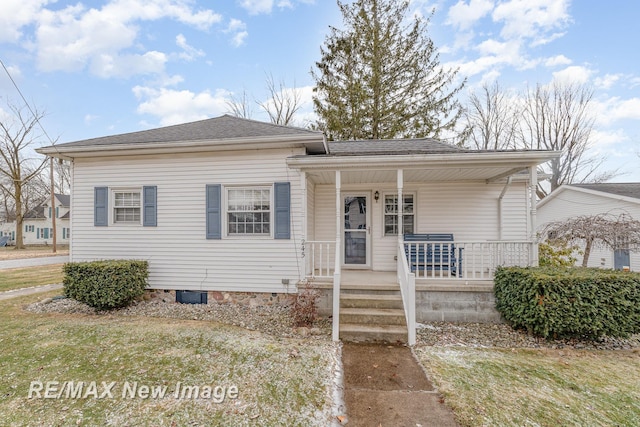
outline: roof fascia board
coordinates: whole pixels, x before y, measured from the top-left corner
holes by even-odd
[[[472,153],[436,154],[387,155],[365,156],[323,157],[310,156],[300,157],[292,157],[287,159],[288,165],[293,168],[314,170],[360,168],[364,166],[374,166],[386,169],[409,168],[413,167],[435,166],[439,168],[449,168],[455,165],[463,165],[502,166],[506,163],[520,162],[518,168],[520,169],[545,162],[560,156],[562,152],[548,151],[541,152],[495,153]]]
[[[275,136],[203,140],[156,142],[121,144],[113,144],[70,146],[49,146],[36,149],[39,153],[54,157],[66,158],[150,154],[166,154],[188,152],[244,150],[266,148],[286,148],[294,146],[305,146],[314,143],[324,146],[322,135],[281,135]]]
[[[571,190],[597,196],[609,198],[610,199],[628,202],[635,204],[640,204],[640,199],[635,198],[626,196],[619,195],[602,191],[576,187],[570,185],[563,184],[557,189],[553,192],[547,196],[538,203],[538,207],[541,207],[548,203],[551,200],[557,197],[562,192]]]

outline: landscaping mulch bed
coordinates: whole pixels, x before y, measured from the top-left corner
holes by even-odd
[[[320,339],[330,339],[331,331],[331,322],[327,319],[319,319],[313,328],[299,327],[293,325],[289,308],[277,306],[264,306],[252,307],[230,304],[182,304],[159,298],[155,298],[149,301],[141,301],[125,308],[108,311],[99,311],[85,304],[69,298],[56,298],[34,303],[26,307],[27,311],[39,313],[52,313],[81,314],[101,316],[140,316],[212,321],[232,325],[281,337],[298,337],[302,336]]]
[[[523,331],[515,330],[506,324],[458,323],[434,322],[426,324],[421,324],[417,332],[417,344],[431,346],[458,346],[484,348],[538,348],[561,349],[565,348],[582,349],[615,350],[627,350],[640,348],[640,333],[626,339],[605,337],[597,341],[574,339],[567,339],[547,340],[535,337]]]
[[[213,321],[262,332],[279,337],[296,337],[305,336],[321,339],[331,339],[331,319],[319,319],[313,328],[296,328],[292,322],[289,308],[277,306],[266,306],[252,307],[230,304],[181,304],[159,298],[138,302],[126,308],[104,312],[97,311],[93,308],[69,298],[61,298],[34,303],[28,306],[27,311],[42,313],[62,313],[73,314],[158,317],[196,320]],[[523,331],[515,330],[506,324],[462,323],[433,322],[419,325],[417,332],[417,344],[431,346],[457,346],[481,348],[525,348],[623,350],[640,349],[640,333],[626,339],[605,337],[596,341],[573,339],[547,340],[535,337]]]

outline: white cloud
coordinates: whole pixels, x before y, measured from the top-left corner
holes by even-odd
[[[210,10],[195,10],[183,0],[115,0],[98,9],[87,9],[81,3],[55,11],[43,9],[39,14],[35,48],[40,69],[46,71],[78,71],[88,66],[97,75],[103,77],[126,76],[138,73],[147,74],[162,71],[167,56],[159,52],[125,52],[129,49],[144,50],[137,43],[139,29],[137,23],[169,18],[205,31],[221,20],[221,16]],[[128,70],[121,67],[133,67]]]
[[[614,84],[620,80],[624,76],[621,74],[607,74],[603,77],[598,77],[594,80],[594,84],[599,88],[604,89],[610,89]]]
[[[579,84],[583,84],[588,82],[593,72],[587,68],[583,66],[570,66],[558,72],[552,73],[554,81],[571,84],[574,83]]]
[[[446,23],[453,25],[459,29],[464,30],[471,28],[475,22],[482,18],[494,9],[494,2],[491,0],[471,0],[467,3],[463,0],[459,0],[456,4],[449,9]]]
[[[22,36],[22,28],[27,25],[32,24],[36,19],[43,6],[50,2],[48,0],[2,0],[0,3],[0,43],[7,42],[18,42]]]
[[[499,4],[493,12],[492,16],[495,22],[505,22],[500,34],[506,39],[519,38],[533,39],[534,43],[544,40],[548,31],[552,31],[558,28],[562,28],[569,23],[570,19],[568,12],[569,0],[511,0]]]
[[[246,25],[243,21],[236,19],[232,18],[229,23],[226,30],[223,31],[226,33],[232,33],[231,42],[234,47],[238,47],[244,44],[245,41],[248,36],[248,32],[246,30]]]
[[[239,2],[240,6],[246,10],[250,15],[267,14],[271,13],[274,6],[282,9],[286,8],[293,9],[296,3],[309,4],[315,3],[315,0],[299,0],[295,1],[291,0],[278,0],[277,2],[273,0],[240,0]]]
[[[188,61],[191,61],[198,57],[206,56],[205,55],[204,51],[195,48],[191,46],[187,43],[186,38],[183,34],[178,34],[176,37],[176,45],[183,49],[183,52],[179,53],[179,57]]]
[[[86,114],[84,118],[84,121],[86,125],[90,125],[93,121],[99,118],[99,116],[90,114]]]
[[[141,114],[149,114],[159,118],[160,125],[164,126],[205,119],[223,114],[228,110],[227,103],[230,99],[231,93],[221,88],[212,93],[208,90],[197,93],[187,90],[174,90],[163,88],[156,88],[141,86],[135,86],[132,90],[135,95],[141,102],[136,111]]]
[[[568,65],[572,63],[570,59],[563,55],[556,55],[556,56],[548,58],[545,60],[544,65],[548,67],[552,67],[562,65]]]
[[[272,10],[274,4],[274,0],[242,0],[239,5],[244,8],[249,14],[254,15],[264,13],[270,13]]]

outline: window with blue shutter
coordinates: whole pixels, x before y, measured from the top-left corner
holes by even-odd
[[[278,182],[274,184],[275,225],[274,230],[274,239],[290,239],[290,182]]]
[[[157,226],[157,186],[143,186],[143,226]]]
[[[108,226],[108,187],[94,187],[94,226]]]
[[[221,230],[221,187],[220,183],[215,185],[206,185],[206,239],[221,239],[222,235]]]

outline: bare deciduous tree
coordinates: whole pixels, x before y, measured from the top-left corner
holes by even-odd
[[[513,101],[517,96],[510,97],[508,93],[501,89],[497,81],[492,84],[484,84],[479,95],[475,91],[471,93],[467,108],[464,113],[464,120],[469,131],[466,135],[466,140],[464,144],[479,150],[499,150],[516,148],[520,113],[518,103]]]
[[[16,226],[16,249],[24,249],[23,238],[23,222],[26,204],[29,195],[28,186],[41,172],[46,165],[46,159],[36,155],[32,150],[40,136],[36,131],[39,121],[44,115],[36,111],[32,114],[26,111],[27,106],[19,107],[8,103],[9,116],[0,120],[0,176],[4,179],[0,180],[0,186],[5,197],[9,197],[13,203]]]
[[[233,116],[241,118],[250,119],[252,118],[253,112],[251,108],[252,102],[249,101],[249,96],[244,88],[242,92],[237,98],[234,94],[226,103],[228,108],[227,113]]]
[[[525,148],[561,151],[562,157],[550,161],[543,169],[551,175],[549,180],[550,190],[539,184],[537,191],[540,199],[563,184],[582,182],[603,182],[615,176],[617,172],[599,172],[598,168],[603,164],[605,158],[588,156],[587,152],[591,144],[591,137],[595,118],[591,108],[593,89],[586,85],[555,82],[549,86],[537,85],[535,89],[528,89],[525,95],[521,121],[522,135],[521,146]]]
[[[595,247],[604,247],[612,249],[640,249],[640,221],[634,219],[627,214],[616,216],[609,214],[598,214],[600,215],[579,216],[560,221],[549,223],[543,230],[544,235],[549,236],[550,240],[557,240],[571,244],[584,243],[584,252],[582,266],[586,268],[591,251]]]
[[[282,79],[276,84],[272,75],[267,75],[266,84],[270,97],[267,101],[258,104],[267,113],[272,123],[280,125],[292,125],[296,112],[301,108],[301,97],[295,85],[291,88],[287,88]]]

